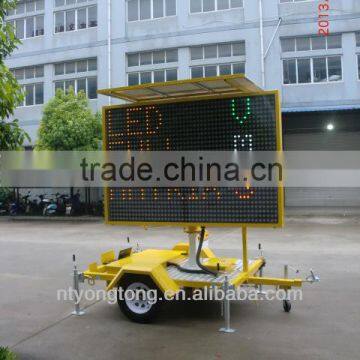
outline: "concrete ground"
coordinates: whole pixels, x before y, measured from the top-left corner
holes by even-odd
[[[232,359],[328,359],[354,360],[360,358],[360,217],[288,217],[285,229],[249,229],[249,246],[252,257],[257,254],[257,243],[262,242],[267,260],[266,275],[281,275],[283,264],[290,264],[303,270],[305,274],[309,268],[314,268],[321,277],[321,283],[305,286],[304,299],[293,304],[293,311],[289,314],[283,312],[280,301],[238,302],[232,304],[232,325],[237,331],[233,334],[224,334],[217,331],[223,324],[219,311],[219,304],[215,302],[167,303],[156,323],[149,325],[141,325],[129,322],[120,312],[117,305],[110,305],[105,302],[85,303],[87,314],[83,317],[69,316],[73,305],[69,302],[60,302],[56,300],[57,289],[66,289],[71,284],[72,254],[76,252],[81,270],[99,258],[100,253],[112,248],[117,249],[126,246],[126,236],[143,247],[169,247],[185,238],[181,230],[158,228],[146,231],[138,228],[105,227],[101,222],[25,222],[0,220],[0,345],[9,346],[18,354],[20,359],[145,359]],[[213,229],[211,233],[211,246],[218,255],[241,256],[241,241],[239,229]]]

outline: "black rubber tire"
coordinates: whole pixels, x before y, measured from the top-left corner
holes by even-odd
[[[118,288],[122,288],[124,293],[131,284],[136,283],[142,283],[146,285],[150,290],[156,290],[157,295],[158,299],[157,300],[146,313],[140,314],[132,311],[128,306],[125,299],[120,299],[119,293],[118,291],[117,298],[119,307],[123,314],[132,321],[144,324],[153,322],[157,315],[160,309],[162,302],[162,293],[153,281],[149,276],[141,275],[126,275],[120,282]]]
[[[289,313],[291,310],[291,302],[288,300],[283,300],[283,308],[285,312]]]

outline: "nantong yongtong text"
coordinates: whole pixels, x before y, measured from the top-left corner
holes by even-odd
[[[125,301],[133,301],[146,299],[151,303],[155,303],[158,301],[184,301],[188,300],[195,301],[221,301],[225,300],[236,301],[270,301],[277,300],[281,301],[286,300],[303,300],[303,294],[302,289],[291,289],[287,290],[281,289],[270,289],[260,292],[255,288],[249,288],[241,287],[231,288],[226,291],[219,287],[207,287],[200,289],[193,289],[191,295],[183,289],[175,293],[171,291],[160,292],[155,289],[145,290],[141,289],[135,290],[126,290],[119,288],[108,291],[101,289],[81,289],[77,291],[70,287],[67,289],[59,289],[57,292],[57,301],[74,301],[79,304],[82,300],[91,301],[106,301],[111,304],[115,304],[118,300]]]

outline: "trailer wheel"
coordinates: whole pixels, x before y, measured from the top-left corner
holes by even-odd
[[[288,300],[283,300],[283,308],[285,312],[289,313],[291,310],[291,302]]]
[[[151,323],[156,316],[159,310],[161,303],[161,292],[149,276],[139,275],[127,275],[119,284],[117,297],[119,306],[124,315],[134,322],[143,323]]]

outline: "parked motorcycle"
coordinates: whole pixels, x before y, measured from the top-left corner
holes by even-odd
[[[9,214],[8,213],[8,205],[4,202],[0,202],[0,216],[5,215]]]
[[[56,193],[55,196],[55,200],[50,200],[50,203],[44,206],[43,211],[43,215],[45,216],[58,215],[62,215],[66,213],[66,211],[67,195],[63,194]],[[45,201],[45,199],[42,200]]]
[[[78,191],[74,194],[73,194],[66,203],[66,215],[71,216],[80,215],[82,211],[81,210],[82,207],[80,197],[80,192]]]
[[[31,193],[32,192],[28,191],[27,195],[23,196],[24,197],[19,197],[19,199],[12,202],[9,206],[9,212],[10,216],[14,216],[24,214],[29,214],[31,206],[30,205],[30,199]]]

